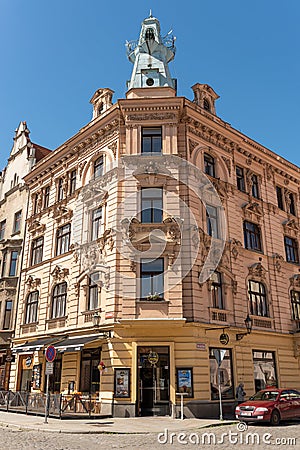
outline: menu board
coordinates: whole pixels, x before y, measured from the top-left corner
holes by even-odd
[[[186,397],[193,397],[193,388],[192,373],[192,369],[190,368],[177,368],[177,392],[180,393],[184,393]]]
[[[115,369],[115,388],[114,397],[117,398],[129,398],[130,396],[130,369],[128,368],[122,369]]]

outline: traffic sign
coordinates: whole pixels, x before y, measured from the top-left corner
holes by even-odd
[[[47,347],[45,354],[46,360],[49,362],[53,362],[56,356],[56,350],[54,346],[51,345]]]
[[[53,375],[54,367],[54,363],[52,362],[46,362],[46,366],[45,373],[47,375]]]

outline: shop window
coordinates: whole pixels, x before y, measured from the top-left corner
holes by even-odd
[[[216,271],[211,275],[210,280],[211,284],[212,302],[213,307],[216,308],[220,309],[224,309],[223,294],[222,275],[220,272]]]
[[[14,219],[14,223],[13,232],[16,233],[20,231],[21,227],[21,221],[22,211],[19,211],[15,213]]]
[[[64,182],[63,178],[59,178],[57,188],[57,201],[60,201],[64,199],[64,185],[63,187]]]
[[[57,232],[56,241],[56,256],[63,254],[69,251],[71,234],[71,226],[72,225],[68,224],[58,228]]]
[[[250,306],[250,314],[258,316],[262,316],[267,317],[269,316],[268,309],[267,299],[265,287],[261,282],[250,280],[248,282],[248,291]]]
[[[38,238],[33,240],[32,242],[31,255],[31,259],[30,264],[33,265],[37,264],[42,262],[43,254],[44,237],[40,237]]]
[[[278,385],[276,370],[275,353],[268,351],[254,350],[253,353],[254,377],[255,389],[256,392],[263,389],[270,387],[277,387]]]
[[[259,197],[259,189],[258,176],[255,174],[253,174],[251,178],[252,185],[251,188],[251,192],[252,196],[258,199]]]
[[[286,261],[289,262],[295,263],[299,263],[298,244],[297,240],[289,237],[285,235],[284,240],[285,249],[286,257]]]
[[[207,233],[208,235],[213,237],[214,238],[219,238],[218,214],[218,209],[215,207],[210,205],[206,205],[206,209],[207,227]]]
[[[233,379],[232,368],[232,356],[231,349],[209,348],[210,368],[210,382],[211,400],[219,400],[219,385],[218,381],[220,381],[221,395],[223,399],[233,399],[234,397]],[[217,359],[222,360],[219,367]]]
[[[100,348],[96,349],[90,349],[82,351],[81,365],[80,382],[80,391],[85,393],[94,394],[99,392],[100,384],[100,372],[98,368],[100,361]]]
[[[99,296],[98,292],[99,290],[98,286],[99,280],[99,274],[100,273],[97,272],[93,273],[89,276],[89,280],[88,301],[88,310],[93,310],[98,308],[99,304]]]
[[[5,302],[5,308],[4,317],[3,328],[4,330],[9,329],[11,328],[11,324],[12,306],[12,301],[9,300]]]
[[[240,167],[236,166],[236,175],[237,185],[237,189],[243,192],[247,191],[246,190],[245,186],[245,182],[244,169]]]
[[[290,294],[291,296],[292,318],[294,320],[300,320],[300,292],[292,290]]]
[[[76,170],[72,170],[70,173],[69,178],[69,194],[71,195],[75,192],[76,188]]]
[[[103,175],[103,165],[104,161],[103,160],[103,156],[101,156],[95,160],[93,169],[94,177],[95,178],[97,178]]]
[[[140,270],[141,282],[141,298],[148,300],[160,300],[163,298],[164,286],[164,280],[163,276],[164,268],[164,262],[163,258],[159,258],[155,260],[147,259],[141,260]]]
[[[259,226],[251,222],[245,221],[244,222],[244,240],[245,248],[251,250],[262,251],[261,236],[261,232]]]
[[[204,170],[205,174],[215,177],[215,162],[214,158],[210,155],[206,153],[204,153]]]
[[[49,375],[49,392],[52,393],[60,393],[61,391],[61,384],[62,364],[62,356],[61,354],[57,354],[55,359],[53,363],[53,375]],[[45,385],[46,387],[46,382]]]
[[[17,268],[18,255],[18,251],[12,251],[11,254],[11,256],[9,270],[9,276],[13,276],[12,277],[16,276]]]
[[[37,322],[38,301],[39,294],[38,291],[35,291],[30,293],[27,297],[26,305],[25,318],[25,324],[28,324]]]
[[[43,206],[44,208],[48,208],[49,204],[50,196],[50,186],[47,186],[44,191],[44,202]]]
[[[153,128],[148,127],[150,128],[142,128],[142,145],[141,152],[144,153],[161,153],[162,149],[162,128],[160,127]]]
[[[278,186],[276,186],[276,190],[277,202],[278,207],[282,210],[284,210],[283,195],[282,188]]]
[[[161,223],[163,218],[163,188],[143,188],[141,191],[141,223]]]
[[[58,284],[54,287],[52,297],[52,301],[51,318],[55,318],[64,317],[65,315],[66,310],[67,288],[67,284],[68,283],[64,282]]]
[[[91,231],[92,237],[91,235],[92,240],[96,240],[97,239],[101,236],[102,230],[102,209],[101,207],[96,209],[91,212]]]

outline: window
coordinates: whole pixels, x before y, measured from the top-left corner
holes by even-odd
[[[250,305],[250,314],[258,316],[262,316],[267,317],[269,316],[268,312],[268,308],[266,294],[264,285],[260,282],[249,280],[248,283],[248,290]]]
[[[72,225],[68,224],[58,228],[57,232],[56,245],[56,256],[60,255],[69,251],[71,232],[71,226]]]
[[[9,271],[9,276],[13,276],[12,277],[16,276],[17,266],[18,255],[18,251],[12,251],[11,254],[10,266]]]
[[[162,131],[161,127],[156,127],[158,128],[142,128],[142,147],[141,152],[144,153],[161,153],[162,151]]]
[[[5,277],[6,273],[6,269],[7,257],[7,251],[4,251],[3,254],[2,266],[1,273],[1,277]]]
[[[67,290],[67,284],[68,283],[65,282],[58,284],[54,287],[53,291],[52,300],[52,305],[51,318],[55,318],[64,317],[65,315],[66,306]]]
[[[92,225],[91,236],[92,240],[95,240],[99,238],[101,234],[102,228],[102,208],[98,208],[92,211]]]
[[[205,98],[203,101],[203,107],[205,110],[210,112],[210,105],[209,101]]]
[[[44,191],[44,203],[43,207],[46,208],[49,206],[50,192],[50,186],[47,186]]]
[[[258,251],[262,251],[261,238],[261,234],[259,226],[255,224],[250,222],[244,221],[244,240],[245,248]]]
[[[4,220],[0,222],[0,240],[2,240],[6,237],[5,236],[6,220]]]
[[[211,285],[212,299],[212,303],[214,308],[224,309],[223,297],[222,280],[222,276],[220,272],[216,271],[210,276]]]
[[[215,177],[215,162],[214,158],[210,155],[206,153],[204,153],[204,170],[205,174]]]
[[[32,200],[32,210],[33,214],[37,214],[38,210],[38,195],[37,193],[33,195]]]
[[[64,184],[63,178],[59,178],[57,188],[57,201],[59,201],[63,200],[64,196],[64,188],[63,184]]]
[[[300,292],[292,290],[291,293],[291,297],[292,315],[292,319],[295,320],[300,320]]]
[[[275,358],[275,353],[268,351],[263,351],[259,350],[259,351],[254,350],[253,353],[254,378],[255,386],[255,391],[257,392],[264,389],[268,386],[272,386],[277,387],[278,383],[277,380]]]
[[[98,290],[99,274],[100,273],[96,272],[90,275],[89,280],[89,284],[88,303],[88,310],[93,310],[99,307],[98,300]]]
[[[210,205],[206,205],[207,228],[207,234],[212,237],[217,238],[219,237],[218,216],[218,211],[216,207]]]
[[[162,299],[162,295],[164,291],[164,281],[163,277],[164,267],[164,262],[163,258],[159,258],[155,260],[147,259],[141,260],[141,298],[149,300]]]
[[[94,178],[97,178],[103,175],[103,156],[100,156],[94,163]]]
[[[145,33],[145,40],[155,40],[154,30],[151,28],[147,28],[146,32]]]
[[[32,241],[31,258],[31,265],[34,265],[39,263],[42,262],[43,252],[44,238],[42,237],[38,237],[40,238],[35,239]]]
[[[21,221],[22,211],[19,211],[15,213],[14,221],[14,225],[13,232],[16,233],[20,231],[21,227]]]
[[[98,368],[100,359],[100,352],[99,348],[97,349],[90,349],[82,351],[81,369],[80,378],[80,391],[87,393],[94,393],[99,392],[100,386],[100,372]]]
[[[143,188],[141,191],[141,223],[161,223],[163,218],[163,192],[162,188]]]
[[[245,186],[245,182],[244,169],[240,167],[237,166],[236,169],[237,188],[237,189],[243,192],[245,192],[246,191]]]
[[[75,192],[76,188],[76,170],[74,170],[70,172],[70,178],[69,183],[70,181],[69,190],[69,194],[71,195]]]
[[[299,262],[298,249],[298,244],[296,240],[287,236],[284,237],[284,241],[286,256],[286,261],[289,262],[297,263]]]
[[[253,174],[251,178],[252,185],[251,189],[251,193],[253,197],[258,198],[259,198],[259,191],[258,180],[258,176],[254,174]]]
[[[233,399],[234,397],[233,379],[232,368],[232,356],[230,349],[209,348],[210,370],[210,380],[211,400],[219,400],[218,371],[220,375],[220,386],[222,399]],[[220,362],[220,368],[218,365],[218,359]]]
[[[4,316],[3,329],[10,329],[11,322],[12,308],[12,301],[8,300],[5,304],[5,312]]]
[[[278,207],[282,210],[284,210],[283,197],[282,188],[278,186],[276,186],[276,190],[277,202]]]
[[[39,295],[38,291],[34,291],[29,294],[27,298],[26,304],[25,319],[25,324],[33,323],[37,322],[37,321],[38,299]]]
[[[289,202],[288,200],[288,212],[293,215],[295,216],[296,214],[295,203],[294,198],[294,194],[290,193],[289,192],[288,198]]]

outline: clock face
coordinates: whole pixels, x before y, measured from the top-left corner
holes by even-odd
[[[153,78],[149,78],[146,80],[146,84],[149,86],[153,86],[154,85],[154,81]]]

